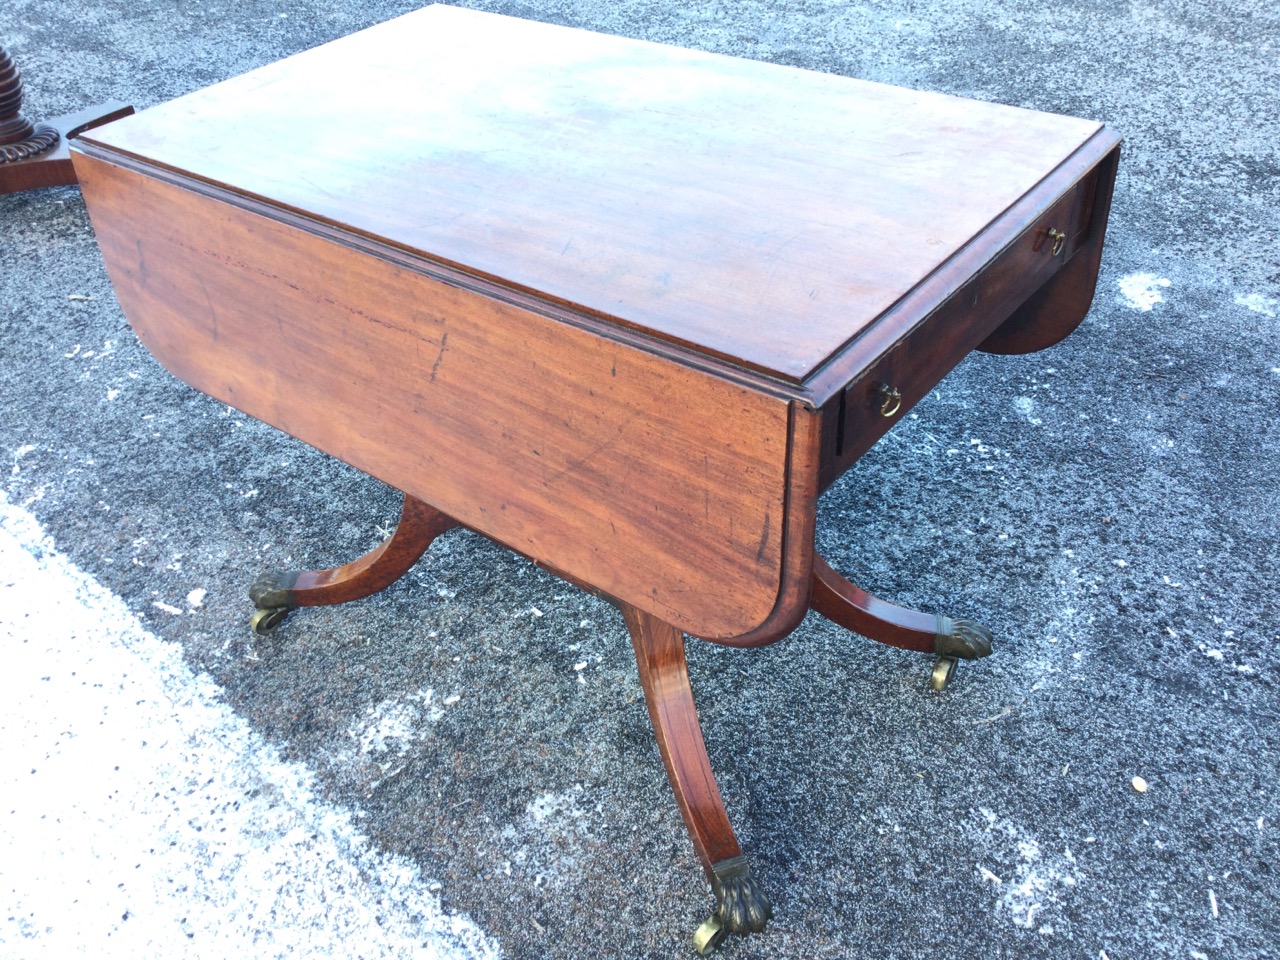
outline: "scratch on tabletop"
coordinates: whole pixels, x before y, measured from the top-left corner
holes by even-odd
[[[432,367],[429,379],[431,382],[435,382],[437,374],[443,359],[447,345],[448,333],[444,333],[441,338],[439,353]]]

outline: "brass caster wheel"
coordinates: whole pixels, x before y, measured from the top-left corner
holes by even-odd
[[[279,607],[275,608],[260,608],[251,616],[250,625],[255,634],[266,635],[274,631],[288,614],[288,608]]]
[[[949,656],[941,656],[937,660],[932,672],[930,680],[930,685],[933,690],[940,692],[946,689],[952,678],[957,664],[957,659]]]
[[[720,944],[728,933],[718,915],[713,915],[700,925],[693,938],[693,944],[698,955],[703,956],[711,954]]]

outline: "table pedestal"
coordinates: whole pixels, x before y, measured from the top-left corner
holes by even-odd
[[[8,54],[0,47],[0,195],[43,187],[78,183],[66,142],[86,130],[134,113],[133,107],[117,101],[112,101],[59,117],[47,122],[33,123],[21,113],[24,92],[20,73]]]
[[[689,678],[682,631],[658,618],[559,571],[546,567],[561,578],[615,605],[621,612],[632,641],[648,711],[673,792],[691,840],[717,899],[716,910],[695,936],[699,952],[709,952],[728,933],[762,932],[772,914],[771,904],[736,839],[706,751]],[[270,572],[257,579],[248,592],[257,609],[250,622],[256,633],[269,634],[297,607],[330,605],[368,597],[393,584],[415,564],[439,535],[462,524],[417,498],[405,494],[400,520],[390,537],[365,556],[342,566],[320,570]],[[839,625],[881,643],[938,656],[931,683],[936,691],[946,687],[958,659],[978,659],[991,653],[991,632],[976,623],[902,608],[872,596],[846,580],[822,558],[814,554],[810,607]]]

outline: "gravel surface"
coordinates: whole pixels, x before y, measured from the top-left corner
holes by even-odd
[[[997,652],[933,695],[922,658],[869,643],[812,616],[790,639],[755,653],[690,644],[691,670],[710,752],[737,831],[776,904],[770,932],[722,947],[725,957],[1246,958],[1277,956],[1280,813],[1280,600],[1280,142],[1274,109],[1280,82],[1280,12],[1262,3],[826,2],[555,2],[467,4],[519,16],[1103,120],[1127,138],[1093,313],[1064,344],[1027,358],[970,357],[822,498],[818,547],[861,585],[897,602],[982,620],[996,632]],[[284,761],[308,770],[319,800],[356,817],[375,852],[413,865],[449,908],[473,919],[509,957],[678,957],[712,902],[663,776],[625,631],[616,612],[471,534],[448,533],[401,583],[369,601],[297,613],[267,642],[248,633],[245,588],[263,567],[332,565],[375,545],[397,516],[396,492],[179,384],[137,344],[116,304],[77,190],[59,187],[0,199],[0,459],[8,501],[33,515],[75,566],[113,593],[156,638],[179,645],[187,668],[216,682],[226,705]],[[0,40],[25,73],[28,115],[47,118],[113,97],[145,107],[410,10],[398,3],[5,0]],[[361,955],[358,936],[332,955]],[[51,603],[48,631],[64,630]]]

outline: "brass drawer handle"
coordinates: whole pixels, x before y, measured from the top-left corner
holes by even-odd
[[[880,410],[881,415],[885,417],[892,417],[898,412],[902,404],[902,396],[899,390],[886,384],[879,384],[879,395],[881,399]]]
[[[1050,254],[1052,256],[1056,256],[1061,253],[1067,237],[1065,233],[1055,228],[1048,229],[1047,239],[1052,243]]]

